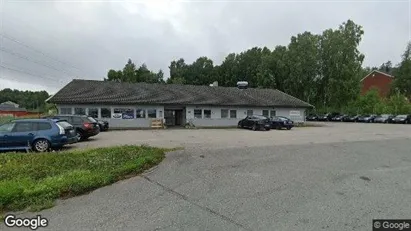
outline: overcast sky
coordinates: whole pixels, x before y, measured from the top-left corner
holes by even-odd
[[[129,57],[137,64],[145,63],[153,70],[163,69],[167,77],[169,61],[182,57],[190,63],[200,56],[208,56],[218,65],[229,52],[240,52],[255,46],[266,46],[271,49],[278,45],[288,45],[291,36],[307,31],[319,33],[328,28],[336,28],[343,22],[350,19],[363,26],[365,33],[359,49],[366,55],[364,66],[376,66],[388,60],[398,63],[410,37],[410,6],[408,1],[237,1],[184,1],[162,0],[132,1],[86,1],[36,1],[0,0],[0,49],[0,89],[7,88],[30,90],[46,90],[53,94],[74,77],[86,79],[102,79],[106,76],[108,69],[121,69]]]

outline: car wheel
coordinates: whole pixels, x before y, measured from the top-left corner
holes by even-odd
[[[239,128],[242,128],[242,126],[239,122],[237,127]]]
[[[45,152],[49,150],[50,148],[50,144],[48,140],[44,139],[38,139],[33,142],[32,149],[37,152]]]
[[[252,130],[255,131],[257,130],[257,127],[255,123],[252,127]]]
[[[79,131],[76,131],[76,136],[78,141],[80,141],[84,140],[83,134]]]
[[[268,131],[271,129],[269,128],[264,129],[267,131]]]
[[[290,130],[291,128],[292,127],[287,127],[287,130]]]

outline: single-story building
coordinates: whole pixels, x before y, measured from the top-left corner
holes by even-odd
[[[205,86],[174,84],[166,84],[132,83],[74,79],[46,101],[57,104],[59,114],[83,114],[102,119],[107,120],[112,128],[137,128],[150,127],[152,119],[163,119],[168,126],[183,126],[188,123],[193,123],[196,127],[219,126],[236,126],[239,121],[249,115],[255,114],[267,116],[286,116],[297,122],[303,122],[305,118],[305,110],[314,106],[281,91],[273,89],[262,89],[242,87],[220,87],[216,85]]]
[[[38,115],[39,113],[30,112],[25,108],[20,108],[19,105],[13,102],[9,101],[1,103],[0,104],[0,116],[13,117],[20,117],[32,115]]]

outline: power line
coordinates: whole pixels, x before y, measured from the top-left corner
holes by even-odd
[[[66,73],[66,74],[75,76],[75,74],[64,71],[66,70],[61,70],[49,65],[43,64],[39,62],[35,61],[32,60],[28,57],[12,51],[10,50],[5,49],[0,47],[0,51],[2,51],[10,54],[25,60],[35,63],[41,66],[47,67],[49,68],[57,71]]]
[[[35,77],[43,79],[46,79],[53,80],[53,81],[65,84],[66,84],[68,83],[61,80],[56,79],[52,77],[46,76],[34,75],[29,72],[5,66],[1,64],[0,63],[0,67],[2,67],[2,68],[17,72],[22,73]]]
[[[43,55],[55,61],[70,67],[78,70],[81,71],[81,70],[73,65],[55,58],[56,57],[54,57],[43,52],[28,45],[20,41],[15,38],[11,37],[13,36],[8,35],[3,32],[4,33],[0,33],[0,37],[1,36],[9,40],[19,44],[27,48]]]

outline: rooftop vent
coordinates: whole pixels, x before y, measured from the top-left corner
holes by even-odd
[[[247,89],[248,87],[248,82],[246,81],[241,81],[237,82],[237,85],[238,89]]]

